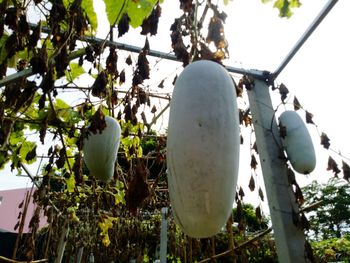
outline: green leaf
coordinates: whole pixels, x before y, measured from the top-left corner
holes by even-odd
[[[0,63],[1,65],[6,58],[7,58],[7,54],[8,54],[5,46],[6,44],[7,38],[8,40],[8,35],[6,35],[4,34],[0,39]]]
[[[55,104],[55,109],[58,110],[70,108],[70,107],[67,103],[60,99],[56,99]]]
[[[293,8],[297,8],[301,6],[301,2],[298,0],[290,0],[290,7]]]
[[[140,0],[138,1],[131,1],[127,7],[127,12],[130,19],[130,25],[135,28],[136,28],[142,24],[144,19],[148,17],[151,13],[154,6],[157,4],[158,0]]]
[[[23,135],[23,130],[18,130],[20,131],[12,132],[10,135],[9,141],[10,145],[15,145],[20,142],[24,140]]]
[[[64,7],[66,8],[74,2],[74,0],[63,0]]]
[[[224,4],[224,5],[228,5],[230,3],[228,2],[233,0],[224,0],[223,0]]]
[[[114,195],[115,201],[115,205],[121,204],[119,203],[125,204],[125,191],[123,190],[117,190],[119,191],[115,194]]]
[[[0,151],[0,170],[4,168],[5,164],[7,163],[9,159],[8,155],[6,151]]]
[[[70,107],[67,103],[60,99],[56,99],[55,104],[55,108],[57,115],[61,120],[65,122],[69,125],[73,124],[79,121],[80,120],[80,116],[78,112],[74,111],[71,106]]]
[[[94,8],[93,4],[93,0],[82,0],[82,7],[84,10],[89,20],[89,22],[93,31],[97,30],[98,22],[97,16],[95,11]],[[118,2],[120,1],[115,1]]]
[[[144,19],[150,15],[153,8],[158,2],[158,0],[126,0],[122,1],[110,0],[104,0],[108,20],[111,25],[117,24],[122,16],[126,11],[130,19],[130,25],[135,28],[141,25]]]
[[[279,16],[282,17],[290,18],[292,15],[293,14],[291,9],[294,8],[298,8],[302,5],[301,4],[300,0],[275,0],[274,3],[274,7],[278,9],[279,11]],[[265,4],[266,3],[273,1],[271,0],[261,0],[261,2]]]
[[[110,24],[110,25],[117,24],[121,16],[124,12],[126,5],[126,3],[124,3],[129,1],[127,0],[122,1],[110,0],[104,0],[107,17]],[[118,21],[117,19],[118,17]]]
[[[137,149],[136,155],[137,153],[137,158],[142,158],[143,156],[143,150],[141,146],[140,145]]]
[[[65,72],[66,76],[68,82],[73,82],[76,78],[85,73],[86,73],[84,69],[77,63],[72,62],[71,64],[70,62],[70,71],[67,71]]]
[[[34,163],[36,161],[36,157],[29,159],[31,158],[26,158],[28,154],[33,153],[34,150],[35,152],[36,144],[37,143],[29,141],[25,140],[26,141],[23,141],[21,146],[19,154],[20,154],[21,158],[22,161],[29,164]]]
[[[70,193],[74,192],[75,186],[76,183],[75,178],[73,174],[71,174],[69,178],[66,179],[66,180],[67,191]]]

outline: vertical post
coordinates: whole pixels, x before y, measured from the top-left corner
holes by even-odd
[[[284,161],[280,158],[281,141],[275,116],[275,112],[272,104],[267,83],[261,80],[255,80],[255,85],[252,89],[248,91],[249,102],[252,115],[256,138],[266,191],[270,212],[279,261],[285,263],[306,262],[305,255],[305,236],[303,230],[297,227],[293,222],[292,215],[299,212],[291,186],[288,181],[287,166]]]
[[[84,250],[84,246],[81,246],[78,251],[77,256],[77,261],[75,262],[80,263],[81,263],[81,262],[83,255]]]
[[[57,253],[57,256],[55,260],[55,263],[61,263],[62,261],[68,236],[69,232],[69,224],[67,220],[66,220],[63,226],[59,241]]]
[[[160,262],[162,263],[166,263],[167,261],[167,223],[168,225],[167,219],[168,213],[168,209],[167,207],[163,207],[161,210],[162,218],[161,226],[160,241]]]

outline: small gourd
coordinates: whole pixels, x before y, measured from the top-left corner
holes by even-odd
[[[307,128],[305,124],[302,119],[297,112],[288,110],[282,113],[279,118],[279,123],[280,129],[283,129],[282,136],[282,143],[286,152],[288,158],[294,170],[302,174],[306,174],[311,173],[314,169],[316,165],[316,157],[314,148],[312,140]]]
[[[84,154],[84,160],[90,172],[91,176],[102,181],[107,182],[113,177],[114,172],[114,168],[120,142],[120,138],[121,130],[119,123],[113,118],[109,116],[105,116],[106,126],[101,133],[95,133],[97,134],[90,133],[87,139],[84,140],[83,152]]]
[[[180,227],[184,233],[191,237],[200,238],[210,237],[218,233],[225,224],[232,211],[238,174],[239,152],[239,126],[238,111],[236,99],[236,90],[232,79],[224,67],[212,61],[202,60],[189,64],[179,76],[176,81],[171,102],[168,131],[167,150],[168,185],[172,210],[175,221]]]

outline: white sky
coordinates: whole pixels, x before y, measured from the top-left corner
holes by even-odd
[[[337,4],[289,64],[280,75],[277,81],[286,85],[290,91],[291,103],[295,94],[306,110],[314,114],[314,121],[318,126],[320,131],[326,133],[331,140],[331,145],[334,150],[342,152],[346,157],[350,158],[350,127],[346,121],[349,113],[350,86],[347,80],[350,57],[350,36],[346,25],[350,25],[350,17],[347,13],[350,9],[350,1],[340,0]],[[302,1],[303,5],[298,9],[294,10],[294,15],[289,19],[282,19],[278,17],[278,11],[269,4],[262,4],[260,0],[233,0],[224,10],[228,16],[225,27],[226,37],[228,41],[231,58],[226,64],[232,66],[253,69],[274,71],[326,3],[325,0]],[[157,37],[150,37],[151,49],[167,52],[171,51],[169,30],[174,18],[180,14],[178,8],[179,2],[172,0],[164,0]],[[316,169],[310,176],[297,175],[297,179],[301,186],[313,180],[324,182],[333,175],[326,170],[328,156],[331,152],[323,149],[319,144],[319,138],[314,126],[307,125],[314,140],[318,160]],[[2,170],[0,174],[0,190],[28,186],[28,180],[21,177],[10,176],[8,170]],[[247,181],[250,177],[249,156],[249,151],[243,150],[241,156],[239,184],[243,185],[246,193],[248,194]],[[132,33],[117,40],[117,41],[143,47],[144,37]],[[104,38],[109,29],[107,18],[99,14],[99,23],[98,36]],[[104,9],[102,0],[95,0],[95,6],[100,9]],[[257,185],[262,184],[262,173],[258,171]],[[253,201],[258,201],[257,193],[253,193],[248,200]],[[341,159],[333,153],[333,157],[341,167]],[[279,97],[274,91],[273,98]],[[249,136],[244,139],[249,144]],[[138,33],[141,29],[136,29],[134,33]],[[175,64],[169,62],[169,68]]]

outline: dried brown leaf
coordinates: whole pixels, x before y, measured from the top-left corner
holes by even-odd
[[[329,149],[330,145],[330,140],[327,135],[328,134],[326,134],[322,132],[321,137],[321,144],[324,148]]]
[[[94,134],[100,133],[101,134],[102,132],[107,126],[105,119],[105,117],[103,113],[101,108],[98,108],[98,109],[93,116],[91,120],[91,123],[88,129],[90,129],[88,130]]]
[[[252,174],[249,181],[249,185],[248,185],[250,190],[253,191],[254,191],[255,187],[255,181],[253,177],[253,176]]]
[[[37,154],[36,156],[36,150],[37,146],[35,145],[32,150],[27,153],[25,157],[25,160],[28,162],[32,161],[35,157],[36,159]]]
[[[101,71],[98,75],[93,84],[91,88],[91,91],[92,95],[100,98],[104,98],[107,94],[107,90],[106,88],[108,80],[108,79],[107,75],[105,71]]]
[[[240,187],[239,189],[238,196],[239,194],[241,201],[245,195],[245,194],[242,187]]]
[[[164,78],[158,85],[159,88],[164,88]]]
[[[335,161],[331,156],[329,156],[328,161],[328,165],[327,170],[332,170],[332,173],[333,171],[336,177],[340,172],[341,172],[338,167],[338,165]]]
[[[307,111],[305,112],[306,114],[306,123],[310,124],[314,124],[313,119],[312,121],[313,115],[313,114]]]
[[[254,154],[252,154],[251,157],[251,161],[250,165],[252,169],[256,170],[258,162],[257,164],[257,162]]]
[[[129,55],[126,60],[125,63],[130,66],[132,63],[131,55]]]
[[[262,215],[260,206],[258,206],[257,208],[256,206],[255,213],[256,217],[259,223],[261,223],[262,219]]]
[[[151,110],[151,113],[155,113],[157,110],[156,106],[154,104]]]
[[[294,97],[293,104],[295,112],[296,111],[300,109],[301,107],[302,109],[302,107],[300,103],[297,98],[298,97]]]
[[[192,11],[193,3],[192,5],[192,0],[180,0],[180,8],[185,12],[190,12]]]
[[[301,213],[300,220],[301,227],[306,230],[310,230],[311,226],[310,223],[304,213]]]
[[[237,205],[235,217],[234,219],[236,219],[233,221],[240,222],[241,222],[243,218],[243,208],[242,204],[240,200],[238,200]]]
[[[115,47],[110,47],[109,54],[106,60],[106,68],[108,72],[108,73],[112,74],[116,74],[117,72],[117,64],[118,56]]]
[[[139,55],[138,57],[137,68],[137,72],[140,76],[142,80],[141,84],[145,79],[149,79],[150,74],[150,70],[149,63],[146,56],[146,53],[142,51]],[[146,47],[145,45],[144,49]]]
[[[118,23],[118,27],[117,25],[118,31],[118,37],[120,37],[122,36],[129,31],[129,25],[130,19],[127,13],[125,12],[122,16]]]
[[[132,178],[128,185],[126,197],[126,200],[127,206],[131,214],[136,215],[137,213],[137,209],[141,204],[149,195],[150,194],[147,182],[146,182],[148,174],[148,170],[146,166],[139,160],[137,160],[137,162],[135,170],[131,172],[132,174]]]
[[[257,142],[255,141],[252,147],[253,150],[258,154],[259,153],[258,150],[257,146]]]
[[[295,196],[296,200],[299,205],[303,205],[303,204],[305,201],[303,194],[301,190],[301,189],[298,184],[295,184]]]
[[[279,125],[279,134],[282,139],[284,139],[287,135],[287,131],[286,126],[283,126],[280,122]]]
[[[350,168],[348,164],[343,161],[342,162],[343,178],[349,182],[350,176]]]
[[[142,28],[141,34],[143,35],[147,35],[149,32],[151,36],[157,34],[158,25],[160,16],[161,16],[161,8],[159,4],[157,4],[153,9],[149,17],[145,19],[144,20],[141,26]]]
[[[125,83],[125,70],[124,69],[120,72],[119,77],[119,85],[121,85]]]
[[[227,47],[227,42],[225,38],[224,31],[223,21],[218,17],[214,15],[210,20],[208,27],[208,32],[206,40],[209,43],[214,42],[215,46],[219,49],[223,49]]]
[[[297,183],[296,180],[294,171],[290,168],[289,167],[287,172],[288,180],[289,184],[290,184],[292,185]]]
[[[264,195],[262,189],[259,187],[258,193],[261,200],[264,201]]]
[[[280,92],[282,102],[284,102],[287,97],[287,96],[289,92],[288,88],[282,83],[281,85],[280,83],[279,90],[279,94]]]

